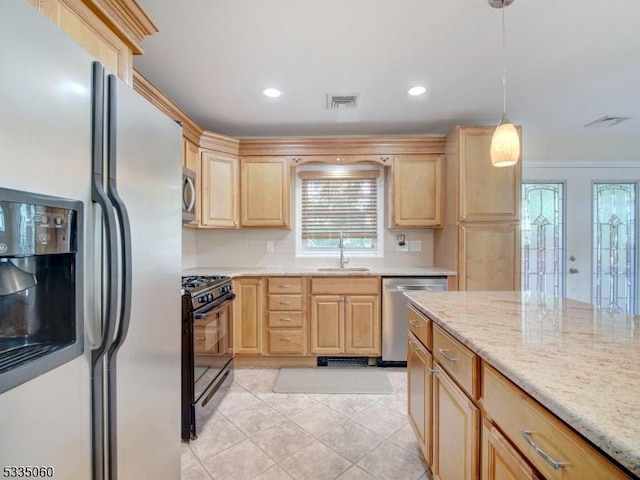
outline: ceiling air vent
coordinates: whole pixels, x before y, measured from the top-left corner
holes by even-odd
[[[327,109],[349,109],[356,108],[358,103],[359,94],[327,94]]]
[[[602,128],[611,127],[624,121],[629,119],[631,117],[623,117],[605,116],[583,126],[585,127],[589,127]]]

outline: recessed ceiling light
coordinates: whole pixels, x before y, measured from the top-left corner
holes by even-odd
[[[423,95],[427,92],[427,88],[424,86],[413,86],[415,87],[411,87],[408,91],[408,94],[412,96],[418,96]]]
[[[272,98],[276,98],[282,95],[282,93],[279,89],[275,88],[266,88],[263,92],[264,95]]]

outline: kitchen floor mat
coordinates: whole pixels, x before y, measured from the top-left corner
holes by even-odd
[[[394,391],[384,370],[377,368],[341,368],[319,367],[317,368],[281,368],[276,382],[272,391],[278,393],[295,393],[332,394],[336,393],[349,394],[390,394]]]

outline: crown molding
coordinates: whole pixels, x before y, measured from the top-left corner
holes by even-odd
[[[117,32],[118,36],[131,48],[133,54],[142,54],[143,51],[139,44],[148,36],[158,32],[158,29],[135,0],[80,0],[113,30]]]
[[[240,146],[239,155],[245,156],[281,155],[288,156],[328,156],[371,155],[431,154],[444,154],[445,142],[445,136],[405,136],[391,137],[369,136],[337,136],[335,137],[320,137],[240,138]]]
[[[143,96],[170,118],[182,122],[183,130],[183,136],[197,145],[200,144],[200,138],[203,133],[202,128],[192,119],[149,81],[138,71],[134,68],[133,75],[133,86],[134,90]]]

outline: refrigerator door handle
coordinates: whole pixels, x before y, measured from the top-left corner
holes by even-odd
[[[108,75],[107,80],[107,156],[108,168],[107,191],[116,213],[119,227],[120,239],[120,260],[121,264],[120,299],[120,306],[118,326],[114,340],[108,349],[107,360],[107,429],[109,475],[109,479],[116,480],[118,475],[117,460],[117,353],[125,340],[129,329],[131,309],[132,288],[132,274],[131,231],[128,213],[125,205],[118,192],[116,175],[117,171],[117,85],[115,75]]]
[[[104,357],[113,339],[115,331],[117,304],[118,269],[117,256],[114,250],[117,246],[116,221],[112,206],[104,189],[103,171],[104,163],[104,67],[98,62],[94,62],[92,69],[92,172],[91,191],[92,201],[100,206],[104,231],[104,253],[106,261],[106,279],[102,282],[106,300],[104,309],[102,331],[98,343],[92,350],[91,358],[92,366],[91,380],[92,390],[92,438],[93,480],[100,480],[104,479],[104,364]]]
[[[107,149],[108,169],[107,192],[115,210],[120,234],[120,261],[121,273],[120,296],[120,308],[118,326],[115,338],[109,349],[109,355],[114,354],[124,342],[129,328],[131,310],[132,288],[132,273],[131,230],[129,217],[127,209],[118,192],[116,175],[117,169],[117,107],[116,78],[113,74],[107,77]]]

